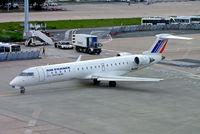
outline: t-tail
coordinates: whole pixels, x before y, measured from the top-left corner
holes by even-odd
[[[146,54],[162,54],[164,50],[165,49],[168,42],[168,39],[177,39],[186,40],[190,40],[193,38],[184,37],[176,36],[169,34],[160,34],[156,35],[156,40],[152,47],[151,48],[151,49],[143,53]]]

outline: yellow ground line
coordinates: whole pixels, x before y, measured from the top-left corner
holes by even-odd
[[[20,95],[20,93],[14,93],[12,94],[0,94],[0,97],[3,97],[14,96]]]

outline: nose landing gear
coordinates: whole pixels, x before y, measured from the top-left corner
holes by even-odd
[[[24,87],[20,87],[20,93],[23,94],[25,93],[25,88]]]

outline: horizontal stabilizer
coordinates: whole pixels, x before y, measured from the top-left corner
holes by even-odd
[[[157,38],[164,39],[176,39],[187,40],[191,40],[192,38],[185,37],[170,35],[172,34],[160,34],[156,35]]]

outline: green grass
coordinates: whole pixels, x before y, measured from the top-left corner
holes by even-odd
[[[83,20],[71,20],[55,21],[51,21],[43,22],[47,24],[47,29],[62,29],[79,28],[87,28],[102,27],[111,26],[128,25],[136,25],[141,23],[141,18],[125,18],[121,19],[99,19]]]
[[[46,21],[38,22],[40,21],[30,23],[45,23],[47,24],[47,28],[48,30],[57,29],[66,29],[83,28],[87,28],[102,27],[111,26],[130,25],[137,25],[141,23],[141,18],[123,18],[121,19],[99,19],[81,20],[68,20],[50,21]],[[0,23],[0,34],[2,34],[4,35],[0,35],[0,41],[5,40],[3,39],[8,40],[9,35],[12,41],[20,41],[22,40],[23,24],[22,22],[9,22],[7,23]],[[16,35],[16,36],[13,35],[17,34]]]
[[[19,42],[24,41],[22,34],[23,33],[8,31],[0,31],[0,42]]]
[[[69,1],[58,1],[55,3],[78,3],[75,1],[71,0]]]
[[[9,11],[6,9],[0,9],[0,13],[3,12],[23,12],[25,10],[21,9],[10,9]]]

